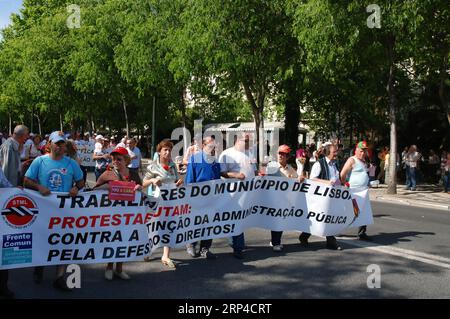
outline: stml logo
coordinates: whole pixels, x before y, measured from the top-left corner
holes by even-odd
[[[27,227],[33,223],[37,217],[38,211],[37,205],[35,203],[32,199],[24,195],[18,195],[9,199],[6,204],[1,211],[1,214],[3,218],[8,225],[13,228],[23,228]]]

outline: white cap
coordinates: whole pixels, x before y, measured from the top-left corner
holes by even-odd
[[[94,138],[97,140],[100,139],[104,140],[104,137],[102,135],[98,135]]]

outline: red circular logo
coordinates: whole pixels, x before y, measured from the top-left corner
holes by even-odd
[[[19,195],[8,200],[6,204],[2,210],[2,215],[5,220],[11,227],[18,228],[22,228],[26,227],[32,223],[36,219],[38,212],[37,206],[30,198],[23,195]]]

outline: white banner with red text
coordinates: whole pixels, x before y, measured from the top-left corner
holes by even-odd
[[[158,203],[157,199],[137,192],[134,201],[110,201],[107,191],[95,191],[79,193],[77,197],[71,197],[66,193],[54,193],[46,197],[41,196],[38,192],[14,188],[0,189],[1,216],[0,221],[0,269],[18,268],[49,265],[95,263],[141,260],[150,253],[150,246],[146,224],[150,222]]]
[[[194,241],[235,236],[253,227],[277,231],[303,231],[320,236],[337,235],[349,228],[374,223],[367,188],[353,189],[332,186],[307,180],[303,183],[282,178],[264,176],[242,181],[232,180],[217,180],[180,187],[168,185],[158,190],[159,198],[148,197],[137,191],[135,201],[110,201],[106,191],[96,191],[81,193],[73,198],[66,194],[55,194],[45,197],[34,191],[15,189],[0,189],[0,206],[1,210],[0,227],[0,269],[17,268],[44,265],[95,263],[141,260],[161,246],[181,247]]]

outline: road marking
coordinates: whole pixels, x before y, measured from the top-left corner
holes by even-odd
[[[404,220],[394,218],[381,216],[382,217],[378,217],[384,219],[397,221],[404,222]]]
[[[363,242],[355,240],[341,240],[341,241],[347,244],[361,248],[365,248],[376,251],[396,256],[402,257],[407,259],[414,260],[433,265],[445,268],[450,269],[450,258],[446,258],[441,256],[433,255],[421,252],[395,247],[383,245],[378,245],[375,243],[371,243]]]

